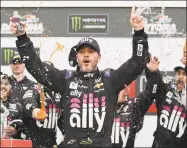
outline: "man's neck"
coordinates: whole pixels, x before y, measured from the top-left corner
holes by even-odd
[[[22,79],[23,81],[24,75],[22,74],[13,74],[13,75],[17,82],[21,81]]]
[[[80,71],[83,72],[91,73],[98,69],[97,67],[96,67],[95,69],[88,71],[83,71],[81,68]]]

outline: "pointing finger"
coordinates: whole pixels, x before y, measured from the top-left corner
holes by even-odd
[[[131,10],[131,16],[132,18],[135,14],[135,8],[136,8],[134,4]]]

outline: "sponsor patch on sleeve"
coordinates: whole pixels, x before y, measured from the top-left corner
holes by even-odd
[[[23,97],[23,99],[24,99],[28,98],[33,97],[33,90],[30,90],[26,91]]]
[[[106,69],[104,72],[104,76],[109,77],[111,77],[112,73],[111,75],[111,69]]]

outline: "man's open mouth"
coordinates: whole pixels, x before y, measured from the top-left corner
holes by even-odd
[[[6,91],[6,89],[1,89],[1,93],[5,93]]]
[[[88,60],[84,60],[83,63],[85,64],[89,64],[91,62]]]

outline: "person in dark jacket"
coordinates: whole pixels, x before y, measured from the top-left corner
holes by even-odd
[[[11,62],[10,66],[13,74],[12,74],[11,78],[11,82],[12,88],[10,94],[10,98],[12,101],[19,102],[21,105],[22,97],[23,99],[23,94],[28,90],[26,89],[34,88],[36,85],[37,84],[27,78],[28,77],[24,75],[25,65],[22,60],[19,54],[16,54],[11,60]]]
[[[136,98],[129,98],[128,93],[129,87],[125,87],[119,94],[118,99],[117,111],[114,114],[114,119],[111,138],[112,142],[114,148],[133,148],[136,136],[136,135],[141,129],[143,125],[143,122],[144,116],[149,108],[153,101],[156,96],[157,89],[161,82],[162,81],[161,76],[158,70],[158,67],[159,63],[157,58],[153,59],[155,60],[150,60],[150,64],[147,64],[146,73],[147,82],[145,90],[139,94]]]
[[[57,126],[63,131],[64,124],[63,126],[63,124],[62,111],[60,103],[61,96],[57,93],[55,93],[45,88],[45,92],[44,93],[45,95],[44,102],[43,102],[45,106],[46,118],[41,120],[37,113],[42,109],[42,105],[41,102],[40,97],[38,94],[38,88],[35,93],[31,90],[27,90],[24,95],[23,98],[23,104],[24,108],[23,109],[24,113],[23,115],[24,129],[25,139],[29,139],[32,140],[34,148],[50,148],[56,145],[56,138]]]
[[[65,130],[64,147],[82,147],[86,146],[95,147],[111,147],[111,138],[110,138],[113,120],[113,114],[116,108],[118,93],[123,89],[124,85],[128,85],[133,81],[141,74],[147,63],[149,58],[147,35],[144,31],[144,26],[143,19],[135,14],[135,8],[133,7],[130,21],[135,30],[133,37],[133,53],[131,58],[115,70],[107,69],[102,72],[99,71],[97,64],[101,57],[100,52],[100,48],[96,40],[92,38],[83,38],[76,46],[76,55],[78,66],[81,68],[75,72],[67,70],[59,70],[42,62],[34,50],[33,44],[25,32],[20,35],[15,25],[11,18],[10,20],[11,31],[16,35],[18,39],[16,43],[19,53],[26,65],[27,69],[39,83],[61,94],[63,99],[64,113],[64,128]],[[21,22],[24,28],[26,23]]]
[[[186,77],[187,73],[186,58],[186,53],[184,52],[182,60],[182,62],[185,66],[185,68],[181,66],[178,66],[174,68],[175,74],[174,80],[169,84],[162,82],[158,90],[158,98],[156,98],[157,115],[158,117],[156,130],[154,134],[154,139],[152,147],[154,148],[158,148],[162,147],[167,148],[186,148],[187,146],[187,133],[186,135],[187,130],[186,125],[187,127],[187,121],[186,117],[187,113],[186,102],[187,102],[186,93]]]
[[[19,54],[17,53],[12,57],[10,65],[12,71],[11,80],[10,82],[12,87],[10,93],[9,100],[10,98],[11,102],[16,102],[16,104],[18,104],[20,108],[19,110],[21,111],[22,110],[23,104],[22,106],[23,97],[24,93],[28,90],[33,89],[33,91],[36,86],[36,83],[27,78],[27,77],[24,73],[25,69],[25,65],[22,60]],[[17,134],[17,139],[23,139],[22,135],[20,130]],[[19,113],[22,114],[21,112]]]
[[[0,136],[3,138],[16,138],[18,132],[22,130],[22,125],[23,123],[21,119],[22,119],[21,114],[22,110],[20,110],[19,104],[16,103],[9,99],[11,98],[9,97],[11,89],[10,78],[8,75],[1,73],[0,74],[0,83],[1,81],[0,90],[0,117],[1,129],[0,127],[1,132]]]
[[[50,148],[56,145],[56,141],[57,125],[63,134],[64,127],[64,123],[62,112],[62,107],[60,103],[61,99],[61,95],[52,91],[45,87],[43,87],[43,92],[41,87],[40,89],[39,86],[34,89],[36,90],[31,89],[26,91],[23,97],[23,101],[22,102],[24,107],[23,108],[23,115],[24,129],[25,139],[29,139],[32,140],[34,148]],[[38,113],[42,110],[44,110],[45,114],[45,118],[41,118]],[[52,66],[54,66],[50,63],[44,62],[46,63]],[[41,99],[43,96],[43,100]]]

